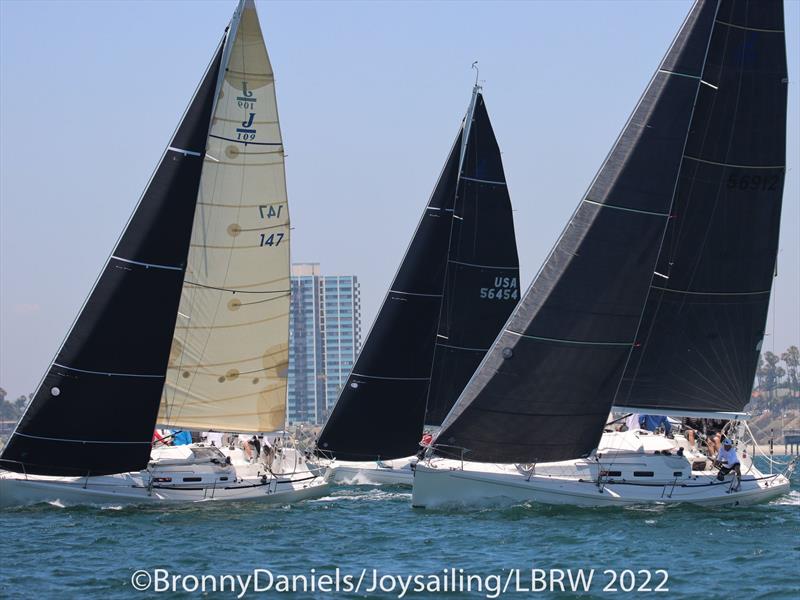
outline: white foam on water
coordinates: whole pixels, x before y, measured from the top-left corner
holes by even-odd
[[[776,499],[769,504],[777,505],[800,506],[800,491],[795,490],[791,490],[788,494],[782,496]]]

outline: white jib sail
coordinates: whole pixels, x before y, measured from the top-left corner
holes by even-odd
[[[249,0],[241,3],[238,28],[234,17],[222,66],[223,76],[208,140],[185,280],[158,422],[180,428],[246,432],[265,432],[283,428],[285,420],[288,361],[288,329],[290,298],[289,220],[284,165],[284,152],[278,119],[273,75],[254,4]]]

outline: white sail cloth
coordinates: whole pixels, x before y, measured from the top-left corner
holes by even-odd
[[[273,431],[284,426],[288,362],[288,329],[290,292],[289,221],[282,140],[279,126],[273,74],[253,2],[243,2],[239,23],[232,23],[223,60],[218,95],[207,145],[185,279],[158,421],[171,427],[247,432]]]

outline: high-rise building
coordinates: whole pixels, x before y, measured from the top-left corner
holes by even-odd
[[[305,263],[292,265],[288,399],[288,423],[323,423],[334,405],[358,354],[361,342],[359,285],[356,276],[340,276],[322,275],[318,263]]]

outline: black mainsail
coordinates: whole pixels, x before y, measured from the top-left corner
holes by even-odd
[[[615,403],[622,410],[676,413],[741,411],[749,400],[764,332],[777,253],[785,164],[787,73],[782,1],[773,0],[756,2],[722,2],[717,16],[695,113],[673,209],[645,311],[640,332]]]
[[[371,460],[403,457],[415,454],[425,424],[439,425],[519,299],[519,270],[511,207],[499,150],[482,96],[476,86],[469,110],[429,202],[363,348],[318,441],[318,450],[342,460]]]
[[[75,476],[103,475],[142,469],[148,462],[183,282],[205,149],[223,49],[221,44],[132,216],[66,338],[40,384],[30,404],[0,456],[1,468],[31,474]]]
[[[715,104],[719,86],[732,86],[732,98],[737,97],[742,68],[734,65],[727,81],[718,80],[720,59],[712,55],[727,46],[711,37],[727,36],[731,29],[749,26],[740,13],[760,10],[743,2],[732,8],[729,1],[719,15],[735,19],[733,27],[716,22],[718,1],[696,2],[617,141],[541,269],[495,343],[444,422],[436,441],[443,453],[445,444],[466,449],[468,460],[511,463],[566,460],[586,455],[597,446],[632,350],[638,345],[637,333],[651,285],[658,285],[657,263],[668,222],[672,221],[675,198],[684,192],[697,171],[697,157],[717,161],[721,155],[703,151],[701,147],[724,149],[729,132],[706,125],[721,109]],[[740,120],[740,136],[750,137],[756,123]],[[776,81],[766,95],[776,93]],[[729,40],[733,44],[744,41],[740,37]]]

